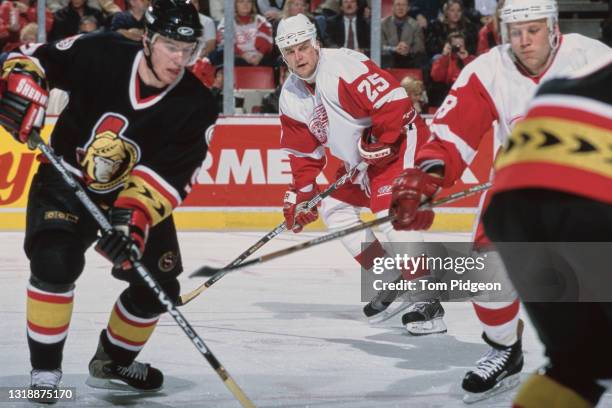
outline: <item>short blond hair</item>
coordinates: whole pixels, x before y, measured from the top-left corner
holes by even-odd
[[[406,91],[409,95],[417,94],[421,95],[425,89],[424,86],[423,81],[414,78],[410,76],[405,76],[400,83],[400,84]]]
[[[21,30],[19,34],[20,42],[25,43],[32,42],[36,42],[38,29],[38,24],[34,23],[27,23]],[[29,41],[28,39],[33,37],[33,40]]]

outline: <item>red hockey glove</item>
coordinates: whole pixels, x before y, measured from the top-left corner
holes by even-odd
[[[383,167],[393,162],[398,158],[399,148],[399,143],[391,145],[376,141],[376,138],[371,133],[371,129],[365,129],[358,144],[359,154],[368,165],[376,167]],[[401,137],[398,141],[400,143]]]
[[[429,201],[435,195],[442,185],[443,179],[437,176],[429,174],[419,169],[406,169],[395,179],[392,188],[392,194],[390,214],[396,218],[392,221],[393,227],[397,230],[425,230],[431,227],[434,217],[434,213],[431,209],[419,210],[419,206],[423,203]]]
[[[114,228],[108,233],[103,233],[95,248],[100,254],[111,261],[116,268],[121,268],[125,270],[132,268],[131,261],[139,260],[144,252],[147,237],[150,223],[144,212],[138,209],[117,207],[112,207],[109,212],[109,220]]]
[[[0,81],[0,123],[18,142],[27,143],[34,128],[38,130],[44,125],[45,111],[48,100],[48,93],[46,81],[39,71],[27,67],[23,64],[17,63],[4,72]]]
[[[304,226],[317,220],[318,216],[318,212],[316,207],[309,210],[306,209],[307,203],[319,193],[318,187],[314,183],[311,192],[304,192],[297,190],[292,186],[285,192],[283,211],[287,228],[295,233],[301,232]]]

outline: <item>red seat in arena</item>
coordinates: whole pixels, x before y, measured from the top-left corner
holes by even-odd
[[[275,85],[273,68],[269,67],[234,67],[234,88],[239,89],[273,90],[277,87]]]
[[[419,80],[423,80],[423,74],[421,69],[398,68],[388,68],[387,71],[396,78],[400,82],[404,77],[409,76],[415,79]]]
[[[381,5],[381,18],[384,18],[389,16],[392,15],[392,6],[393,0],[382,0]]]

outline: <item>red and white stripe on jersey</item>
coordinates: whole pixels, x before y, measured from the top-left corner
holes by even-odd
[[[157,224],[170,215],[173,209],[177,207],[183,201],[177,190],[152,169],[143,165],[138,165],[132,171],[126,183],[126,187],[120,193],[115,203],[118,207],[136,208],[144,212],[153,226]]]
[[[27,292],[27,331],[28,337],[39,343],[48,344],[54,344],[64,340],[67,336],[72,313],[74,293],[72,290],[62,293],[54,293],[41,290],[31,285],[28,285]]]
[[[126,310],[120,299],[118,299],[114,307],[107,327],[106,334],[109,341],[116,346],[132,351],[139,351],[142,349],[152,333],[159,319],[159,316],[151,318],[142,318],[134,315]]]
[[[354,78],[339,77],[338,90],[338,100],[340,107],[355,119],[369,117],[371,121],[372,133],[379,142],[393,144],[399,137],[404,126],[408,124],[410,120],[414,120],[414,108],[406,92],[392,75],[375,65],[370,59],[362,61],[368,71]]]
[[[307,125],[292,118],[282,113],[280,117],[281,125],[281,147],[288,155],[293,177],[293,184],[298,190],[312,183],[325,166],[326,160],[324,147],[318,142],[308,129]]]
[[[598,127],[610,129],[612,122],[612,107],[608,104],[597,101],[591,98],[569,95],[554,94],[552,95],[542,95],[535,98],[531,104],[527,117],[545,117],[549,116],[562,118],[579,122],[584,122]]]
[[[416,164],[420,165],[439,160],[443,162],[445,167],[444,187],[452,186],[456,180],[460,178],[463,172],[473,159],[483,136],[491,127],[494,121],[498,119],[498,113],[495,105],[488,92],[476,74],[472,73],[466,80],[462,79],[458,86],[454,87],[436,113],[430,127],[434,139],[425,145],[416,155]]]
[[[184,69],[181,72],[175,81],[158,94],[145,98],[141,98],[140,85],[140,81],[138,77],[138,67],[140,62],[143,57],[143,51],[139,51],[134,60],[130,77],[129,88],[129,96],[131,104],[134,110],[141,110],[150,107],[159,101],[175,87],[181,80],[184,74]]]
[[[473,305],[476,313],[483,326],[484,331],[489,339],[498,344],[506,346],[510,346],[516,342],[518,338],[517,333],[517,329],[519,309],[519,300],[517,299],[512,302],[483,302],[473,301]]]

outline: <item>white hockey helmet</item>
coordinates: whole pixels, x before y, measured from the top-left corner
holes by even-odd
[[[277,34],[275,38],[275,43],[279,48],[284,61],[289,66],[285,59],[283,50],[288,47],[302,43],[309,40],[314,48],[319,52],[319,45],[317,41],[317,33],[315,25],[303,14],[296,14],[298,15],[287,18],[281,20],[277,29]],[[310,83],[315,77],[319,66],[319,60],[317,60],[316,68],[312,74],[308,77],[303,77],[294,72],[290,68],[288,69],[301,79]]]
[[[298,14],[298,15],[282,19],[279,24],[277,30],[277,34],[274,41],[281,51],[285,48],[310,40],[315,46],[316,38],[316,29],[314,24],[303,14]]]
[[[546,19],[548,28],[550,35],[550,41],[551,47],[556,48],[558,40],[555,31],[555,26],[558,21],[558,8],[556,0],[506,0],[500,12],[501,28],[502,40],[504,43],[509,42],[509,37],[508,24],[513,23],[523,22]]]

